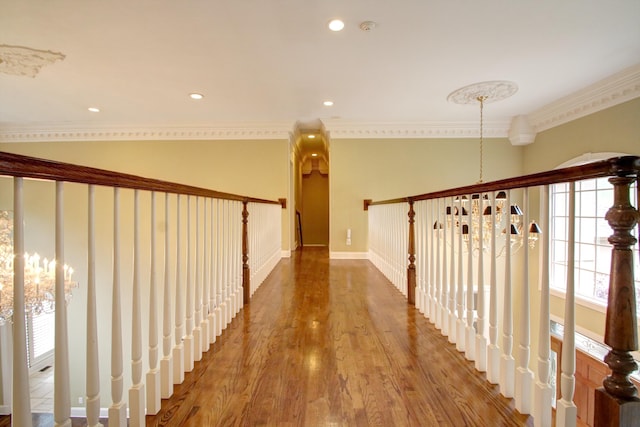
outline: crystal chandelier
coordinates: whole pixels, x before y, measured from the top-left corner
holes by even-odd
[[[492,202],[487,194],[482,197],[478,194],[473,195],[470,201],[467,196],[457,197],[453,202],[453,206],[447,206],[446,211],[447,225],[454,228],[458,233],[462,233],[462,238],[472,250],[489,250],[491,243],[492,228],[495,224],[495,232],[503,234],[510,233],[510,244],[513,250],[517,250],[525,244],[523,234],[524,228],[523,219],[524,215],[520,207],[516,204],[507,203],[507,195],[506,191],[499,191]],[[483,183],[484,104],[505,99],[517,92],[517,86],[514,82],[502,81],[489,81],[473,84],[456,90],[448,96],[447,100],[460,104],[479,104],[480,108],[479,169],[479,183]],[[534,220],[528,226],[528,246],[534,248],[541,230]],[[442,228],[441,224],[436,223],[433,228]],[[480,237],[480,228],[482,228],[482,237]]]
[[[34,316],[55,311],[55,280],[56,260],[41,259],[39,255],[25,253],[24,289],[25,299],[25,314],[29,314]],[[13,222],[9,211],[0,211],[0,325],[11,321],[13,314],[14,257],[13,248]],[[64,284],[65,302],[69,302],[72,295],[72,289],[76,287],[77,283],[72,281],[73,268],[64,265]]]

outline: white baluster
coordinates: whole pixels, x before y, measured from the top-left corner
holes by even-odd
[[[432,324],[437,323],[437,283],[438,277],[436,261],[437,260],[436,256],[438,252],[437,244],[439,244],[439,240],[437,237],[438,230],[436,229],[437,219],[435,212],[438,203],[434,200],[430,200],[430,207],[429,211],[430,213],[428,225],[430,236],[430,280],[430,314],[429,319]]]
[[[224,248],[223,244],[224,228],[223,215],[224,217],[223,200],[217,199],[217,215],[216,219],[218,231],[216,241],[217,248],[216,255],[217,253],[216,260],[217,269],[216,280],[216,295],[217,303],[215,312],[216,320],[216,335],[220,336],[223,329],[223,319],[224,315],[223,306],[223,290],[222,285],[224,264],[223,263]]]
[[[529,247],[528,243],[529,237],[529,208],[528,204],[529,194],[529,188],[525,188],[523,198],[524,217],[523,256],[523,266],[521,292],[520,314],[519,318],[520,334],[518,350],[518,367],[516,372],[515,385],[515,408],[522,414],[530,414],[532,410],[533,391],[534,377],[533,372],[529,369],[530,355],[530,298],[529,294],[530,290],[529,283]]]
[[[208,199],[204,198],[203,227],[203,254],[202,259],[203,277],[201,287],[202,285],[202,310],[201,333],[202,352],[206,352],[209,348],[210,341],[209,320],[210,311],[209,304],[209,284],[210,262],[210,234],[208,230],[209,219],[208,210]]]
[[[510,190],[507,190],[503,210],[503,215],[506,215],[505,240],[505,267],[503,317],[503,351],[501,359],[500,380],[500,389],[503,396],[510,398],[514,396],[515,368],[515,360],[512,355],[513,339],[513,313],[512,300],[511,253],[511,203]]]
[[[456,296],[457,302],[457,312],[458,316],[457,321],[457,340],[456,347],[458,351],[463,352],[466,350],[465,324],[464,319],[465,311],[464,288],[464,280],[463,271],[464,273],[463,256],[463,236],[462,231],[464,215],[464,209],[461,195],[458,198],[459,205],[458,228],[458,259],[457,263],[458,267],[458,287]]]
[[[441,245],[441,230],[442,224],[440,221],[441,200],[438,198],[436,209],[435,223],[436,225],[436,258],[435,262],[436,270],[436,321],[435,325],[439,331],[442,327],[442,317],[443,313],[442,302],[442,268]]]
[[[96,257],[95,208],[95,189],[94,185],[88,185],[88,267],[87,290],[87,331],[86,374],[86,404],[87,426],[92,427],[101,427],[102,425],[99,421],[100,409],[99,353],[98,348],[97,319],[96,292],[96,269],[95,271]]]
[[[177,244],[176,249],[176,268],[175,309],[176,313],[175,318],[175,330],[174,337],[175,343],[173,351],[173,384],[180,384],[184,381],[185,363],[184,342],[183,344],[184,330],[184,306],[182,296],[184,285],[182,278],[182,241],[181,218],[181,198],[179,193],[177,196],[177,214],[176,221],[177,227],[176,240]]]
[[[451,202],[450,221],[450,265],[449,306],[448,308],[449,316],[448,320],[449,324],[449,343],[456,343],[457,339],[457,332],[456,301],[456,267],[455,262],[456,258],[455,243],[456,242],[455,235],[455,212],[454,199],[451,197],[450,204]]]
[[[499,383],[500,369],[500,359],[501,355],[498,343],[498,322],[497,291],[497,265],[496,260],[497,256],[496,243],[496,220],[497,210],[495,198],[495,192],[491,192],[490,202],[491,210],[491,248],[490,271],[490,291],[489,314],[489,345],[487,349],[487,379],[490,383],[495,384]]]
[[[467,287],[466,298],[467,302],[466,321],[466,339],[465,345],[466,349],[465,356],[468,360],[473,361],[475,360],[475,348],[476,350],[475,338],[476,332],[474,324],[474,305],[473,266],[473,218],[473,195],[469,194],[468,197],[468,224],[467,235],[468,239],[467,276]]]
[[[216,332],[216,306],[216,265],[217,253],[216,242],[217,236],[216,213],[216,209],[217,203],[215,199],[210,199],[211,206],[210,213],[210,228],[211,232],[210,241],[210,268],[209,299],[209,340],[210,344],[215,343],[217,337]]]
[[[550,337],[549,268],[549,214],[548,210],[549,192],[549,186],[543,186],[541,201],[541,212],[543,213],[542,224],[542,240],[541,251],[542,249],[541,282],[541,291],[539,321],[538,353],[537,364],[538,367],[534,398],[534,425],[546,427],[552,425],[552,408],[553,390],[550,384]]]
[[[200,244],[201,244],[200,219],[200,198],[195,196],[195,205],[196,209],[195,216],[195,247],[193,263],[195,267],[194,298],[194,315],[193,338],[193,357],[194,361],[200,361],[202,358],[202,345],[203,337],[201,336],[202,308],[202,289],[201,260],[202,256]]]
[[[160,363],[161,377],[161,398],[166,399],[171,397],[173,393],[173,366],[172,343],[172,338],[171,295],[171,278],[170,263],[171,265],[170,237],[169,193],[165,193],[165,234],[164,255],[163,312],[163,356]]]
[[[478,264],[478,275],[477,298],[478,303],[477,312],[478,317],[477,319],[475,365],[476,369],[481,372],[485,372],[487,363],[487,340],[485,334],[485,327],[484,296],[485,289],[484,284],[484,232],[483,203],[483,195],[479,193],[478,204],[478,231],[479,239],[478,243],[479,247]]]
[[[129,390],[129,404],[130,408],[129,421],[130,426],[143,426],[145,423],[145,387],[142,381],[142,337],[141,314],[140,281],[140,233],[139,190],[134,190],[134,252],[132,300],[132,332],[131,355],[131,373],[132,385]]]
[[[187,250],[186,253],[186,308],[186,318],[185,322],[186,328],[185,335],[183,339],[184,351],[184,372],[191,372],[194,367],[194,304],[194,288],[192,267],[193,259],[192,254],[191,201],[191,197],[187,195],[187,220],[186,243]]]
[[[112,402],[108,412],[108,425],[112,427],[127,426],[127,417],[126,404],[123,400],[123,359],[122,336],[121,302],[120,289],[120,237],[119,188],[114,187],[114,235],[113,258],[113,278],[112,301],[112,324],[111,329],[112,333],[111,348],[111,390]]]
[[[156,270],[156,213],[155,192],[151,192],[151,231],[150,278],[149,303],[149,334],[148,338],[149,342],[149,369],[146,375],[146,410],[147,414],[154,415],[159,412],[161,405],[160,371],[158,365],[158,355],[159,351],[158,338],[157,289]]]
[[[567,275],[564,322],[564,329],[562,351],[562,367],[560,384],[561,398],[557,402],[556,423],[557,427],[575,427],[577,422],[577,408],[573,401],[575,389],[576,350],[575,345],[575,251],[575,182],[570,182],[569,187],[569,208]]]
[[[13,318],[13,352],[12,409],[12,425],[17,426],[23,426],[28,427],[32,426],[32,418],[31,414],[29,376],[27,361],[26,326],[24,314],[25,310],[24,277],[24,252],[24,212],[23,177],[14,177],[14,249]]]
[[[70,382],[68,340],[67,313],[64,285],[65,278],[64,263],[64,197],[63,182],[56,181],[55,252],[57,261],[55,268],[55,343],[54,356],[55,360],[54,381],[54,420],[56,426],[71,426],[70,413]]]

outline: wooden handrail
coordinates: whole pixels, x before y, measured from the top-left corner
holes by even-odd
[[[480,183],[451,189],[380,201],[365,200],[364,205],[366,211],[368,206],[400,203],[404,203],[411,200],[416,201],[451,197],[512,189],[555,184],[602,177],[636,175],[640,172],[640,157],[634,156],[622,156],[578,166],[559,169],[510,178],[484,183]]]
[[[4,152],[0,152],[0,175],[28,178],[80,183],[123,188],[162,192],[230,200],[270,204],[281,204],[281,202],[244,196],[187,185],[95,168]]]

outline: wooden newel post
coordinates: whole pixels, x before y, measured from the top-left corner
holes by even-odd
[[[250,269],[248,263],[249,256],[248,255],[248,219],[249,213],[247,208],[248,204],[248,199],[243,200],[242,223],[242,276],[243,296],[244,304],[249,304],[251,295],[250,282]]]
[[[413,207],[414,203],[413,199],[408,199],[409,207],[408,218],[409,216],[408,254],[409,264],[407,273],[408,283],[407,296],[409,304],[415,305],[416,272],[415,259],[415,231],[414,224],[415,212]]]
[[[605,358],[605,362],[611,370],[611,374],[604,379],[603,387],[595,391],[595,408],[594,427],[637,426],[640,419],[640,400],[637,395],[638,391],[628,377],[638,366],[630,353],[638,348],[636,310],[636,295],[634,287],[633,254],[631,247],[637,242],[631,231],[639,220],[640,213],[630,203],[630,185],[636,178],[620,176],[608,179],[614,185],[614,205],[610,208],[605,217],[615,233],[608,240],[613,246],[612,252],[611,269],[604,341],[612,349]]]

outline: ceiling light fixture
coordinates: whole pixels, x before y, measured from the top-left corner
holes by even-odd
[[[309,134],[308,137],[310,139],[315,139],[316,136],[313,134]]]
[[[335,32],[341,31],[345,26],[345,24],[342,20],[338,19],[332,19],[328,24],[329,29]]]
[[[323,104],[325,106],[332,106],[334,105],[333,101],[327,100],[328,101],[324,101]]]
[[[319,155],[316,153],[312,153],[312,157],[316,157]]]
[[[96,113],[100,112],[100,109],[96,107],[90,107],[89,106],[88,111],[95,113]]]
[[[204,95],[203,95],[199,93],[193,93],[189,94],[189,96],[190,98],[196,100],[200,100],[204,98]]]

